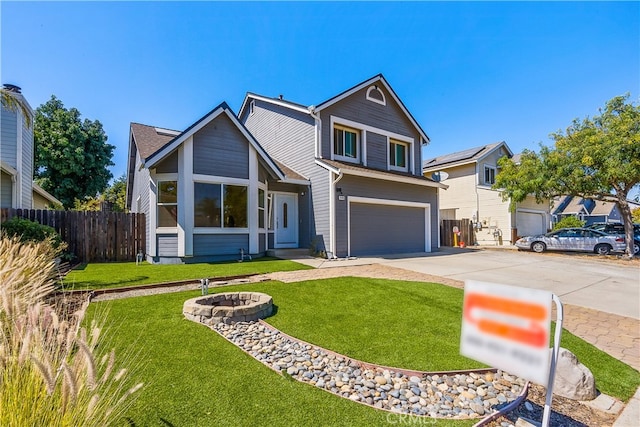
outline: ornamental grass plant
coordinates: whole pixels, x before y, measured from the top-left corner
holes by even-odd
[[[103,350],[104,340],[101,336],[102,327],[98,317],[85,326],[84,321],[88,300],[72,311],[56,308],[53,303],[55,268],[54,259],[59,249],[54,249],[50,241],[35,243],[22,243],[19,239],[0,236],[0,426],[107,426],[120,419],[143,384],[133,383],[127,370],[116,364],[115,352]]]

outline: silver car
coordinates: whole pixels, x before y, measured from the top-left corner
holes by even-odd
[[[611,235],[595,230],[583,228],[564,228],[542,235],[521,237],[515,244],[519,249],[527,250],[531,250],[539,253],[547,250],[570,251],[594,252],[598,254],[605,255],[613,251],[625,252],[625,240],[623,236]]]

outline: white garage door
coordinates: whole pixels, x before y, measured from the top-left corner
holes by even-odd
[[[429,223],[430,213],[428,204],[408,202],[387,201],[378,199],[370,199],[349,197],[349,255],[356,256],[419,252],[430,251],[431,247],[429,237]],[[395,204],[384,204],[391,202]]]
[[[516,224],[518,236],[529,236],[547,233],[546,216],[544,213],[521,211],[516,211]]]

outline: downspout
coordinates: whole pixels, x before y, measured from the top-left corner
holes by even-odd
[[[329,204],[330,212],[329,224],[330,230],[330,245],[332,257],[330,258],[337,258],[335,250],[336,249],[335,216],[335,212],[336,184],[342,179],[343,175],[342,171],[340,171],[337,178],[334,181],[333,178],[334,173],[330,171],[330,177],[331,181],[330,190]]]
[[[320,146],[320,137],[322,126],[322,122],[319,114],[315,110],[315,106],[312,105],[308,107],[309,114],[315,119],[315,133],[314,137],[315,153],[315,158],[322,158]]]

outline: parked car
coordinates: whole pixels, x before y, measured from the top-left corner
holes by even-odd
[[[586,227],[587,228],[592,229],[604,232],[608,234],[622,235],[623,236],[625,235],[624,224],[620,223],[594,223]],[[635,256],[640,256],[640,224],[633,224],[634,228],[634,248],[633,246]]]
[[[519,249],[526,250],[531,250],[539,253],[548,250],[573,251],[594,252],[598,254],[605,255],[613,251],[618,251],[623,252],[625,249],[625,240],[623,236],[608,234],[598,230],[583,228],[563,228],[543,235],[531,236],[527,236],[517,240],[515,244]]]

